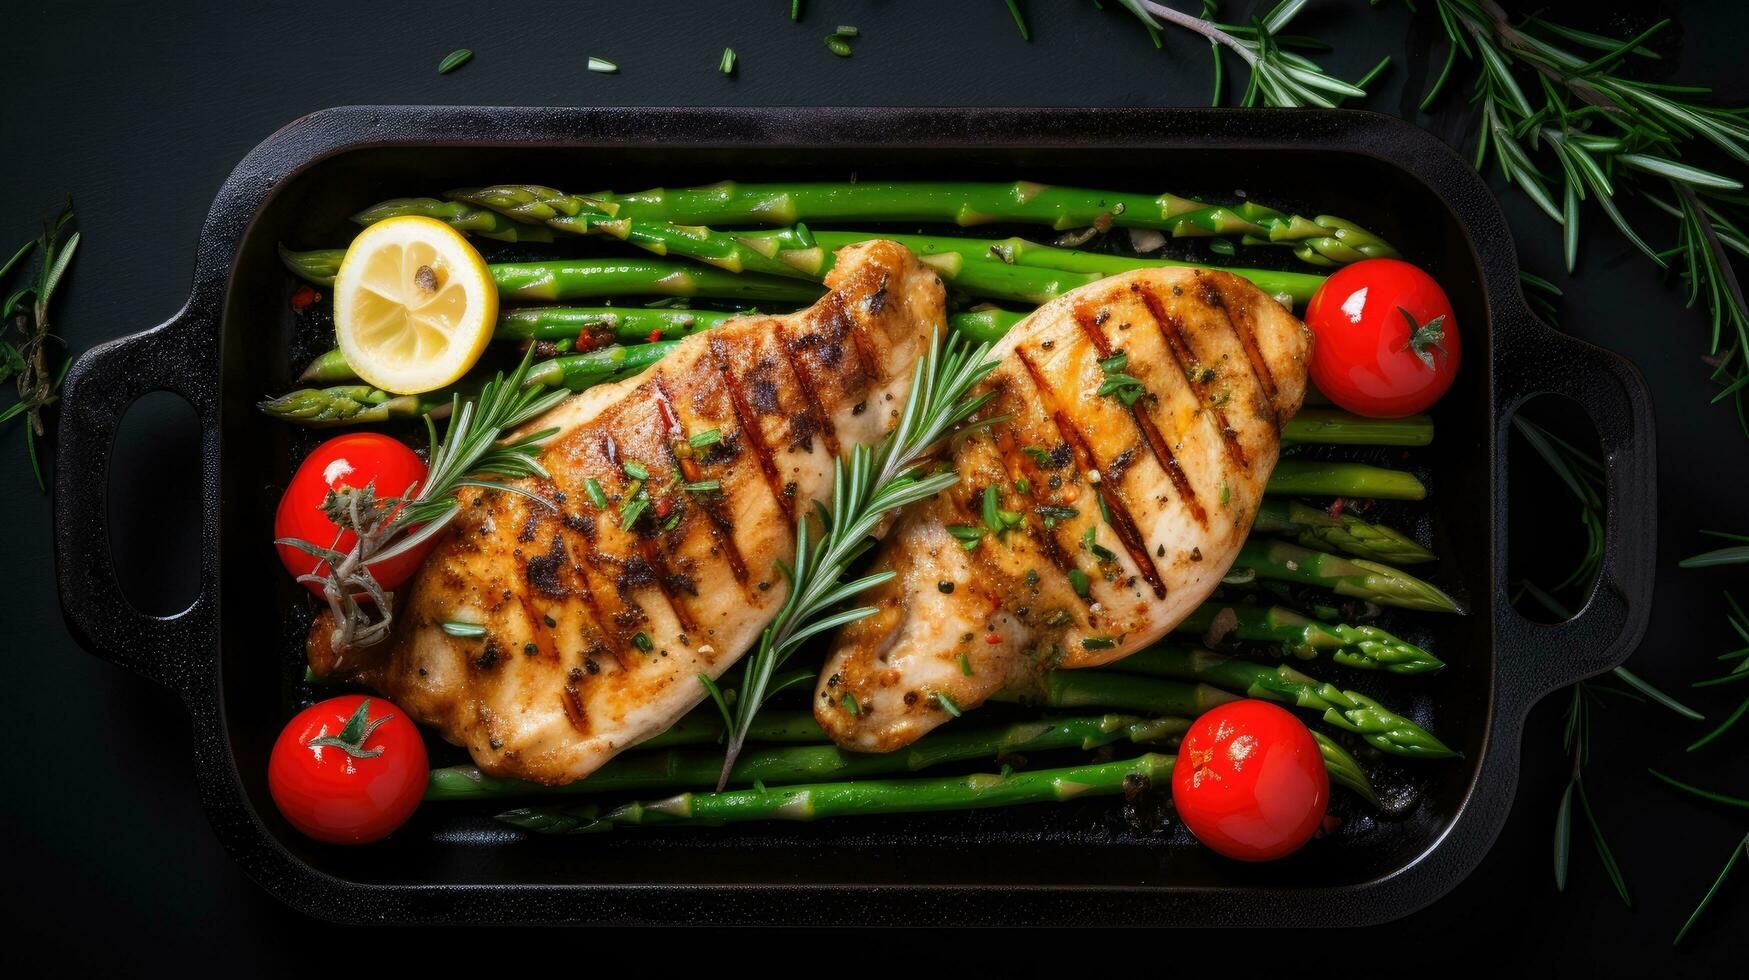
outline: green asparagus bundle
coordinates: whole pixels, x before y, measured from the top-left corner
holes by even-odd
[[[966,226],[1003,222],[1045,225],[1060,231],[1091,227],[1153,228],[1175,237],[1230,236],[1249,244],[1290,245],[1302,260],[1321,266],[1346,264],[1362,258],[1397,255],[1388,244],[1359,226],[1327,215],[1309,219],[1250,203],[1230,208],[1166,194],[1161,196],[1055,186],[1035,183],[897,182],[747,184],[723,182],[699,187],[623,194],[604,192],[581,196],[535,185],[509,185],[460,191],[447,195],[532,223],[594,211],[614,218],[659,221],[682,225],[792,225],[797,223],[926,222]]]
[[[1248,571],[1263,579],[1292,582],[1331,590],[1337,594],[1374,602],[1383,605],[1437,612],[1462,612],[1455,600],[1439,588],[1397,569],[1364,559],[1347,559],[1277,540],[1250,538],[1242,547],[1233,567],[1235,571]]]
[[[1183,735],[1191,723],[1185,718],[1142,719],[1128,714],[1044,719],[1018,723],[1001,728],[935,733],[899,751],[875,754],[847,752],[829,744],[750,749],[739,757],[728,781],[738,785],[777,785],[910,772],[945,763],[1059,749],[1090,749],[1121,741],[1147,745]],[[631,752],[614,759],[584,780],[556,787],[485,775],[473,766],[455,766],[431,771],[426,800],[447,800],[631,792],[716,785],[722,769],[722,752],[665,751]]]
[[[1343,691],[1284,664],[1267,665],[1205,651],[1159,646],[1113,663],[1107,670],[1143,672],[1214,685],[1252,697],[1294,704],[1298,707],[1321,711],[1324,722],[1354,733],[1384,753],[1417,758],[1442,758],[1456,754],[1424,729],[1356,691]]]
[[[1435,555],[1402,533],[1383,525],[1371,523],[1347,513],[1332,518],[1328,512],[1293,501],[1266,500],[1260,507],[1253,526],[1254,531],[1290,536],[1306,547],[1337,550],[1357,557],[1394,565],[1418,564],[1435,560]]]
[[[1386,631],[1372,625],[1332,624],[1313,620],[1284,607],[1218,603],[1210,601],[1197,608],[1174,629],[1179,634],[1206,635],[1219,626],[1225,636],[1244,641],[1277,644],[1300,659],[1311,660],[1324,653],[1336,663],[1356,669],[1379,670],[1400,674],[1414,674],[1438,671],[1445,663],[1424,649],[1401,640]],[[1145,674],[1146,652],[1125,659]]]

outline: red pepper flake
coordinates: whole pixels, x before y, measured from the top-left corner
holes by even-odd
[[[320,294],[308,285],[303,285],[294,292],[290,301],[293,311],[301,311],[317,302],[322,298]]]
[[[586,352],[600,348],[609,344],[608,338],[586,330],[579,333],[574,342],[574,349],[579,352]]]
[[[1002,641],[1002,637],[998,632],[992,631],[987,634],[984,638],[985,642],[990,645],[999,645]]]
[[[659,518],[664,518],[668,516],[672,508],[672,502],[668,497],[657,498],[654,504],[654,513]]]
[[[662,339],[661,329],[657,328],[651,331],[647,338],[648,342],[656,342]]]
[[[1333,519],[1339,519],[1342,515],[1345,504],[1345,498],[1338,496],[1332,502],[1327,511],[1329,516]]]

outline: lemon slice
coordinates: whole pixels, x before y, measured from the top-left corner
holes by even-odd
[[[376,387],[398,394],[414,394],[456,383],[475,363],[491,339],[498,308],[497,290],[485,261],[460,233],[443,223],[426,217],[401,216],[368,226],[350,245],[338,271],[333,291],[336,334],[344,358],[361,379]]]

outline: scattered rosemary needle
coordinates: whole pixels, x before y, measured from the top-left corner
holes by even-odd
[[[473,57],[473,53],[470,49],[460,48],[449,53],[441,60],[437,70],[439,74],[447,74],[467,63]]]
[[[446,634],[454,637],[467,638],[473,638],[483,636],[488,632],[484,625],[455,621],[445,621],[440,624],[441,630]]]
[[[599,57],[592,56],[588,59],[587,66],[588,70],[595,73],[614,74],[619,72],[619,66],[615,63]]]
[[[719,71],[725,75],[732,75],[735,69],[737,56],[735,50],[731,47],[725,47],[723,51],[719,64]]]

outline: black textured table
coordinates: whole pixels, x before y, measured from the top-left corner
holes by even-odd
[[[191,275],[193,243],[213,192],[247,149],[286,122],[316,108],[351,103],[658,105],[1204,105],[1210,83],[1206,45],[1173,31],[1161,53],[1116,4],[1023,0],[1034,40],[1023,44],[1000,0],[912,4],[809,0],[803,24],[789,23],[786,2],[346,3],[311,0],[294,4],[60,4],[9,9],[0,72],[0,245],[22,239],[71,192],[85,238],[56,323],[73,351],[160,322],[179,307]],[[208,830],[192,786],[187,721],[173,696],[80,652],[61,624],[53,582],[48,499],[36,491],[16,423],[0,431],[0,505],[7,516],[4,677],[12,742],[1,818],[10,855],[5,913],[36,936],[8,954],[95,965],[161,957],[268,970],[360,939],[286,911],[235,869]],[[1569,763],[1560,746],[1560,705],[1551,701],[1532,714],[1515,810],[1488,860],[1448,898],[1393,925],[1349,934],[1076,939],[1076,962],[1185,964],[1180,950],[1229,948],[1323,972],[1409,968],[1476,957],[1502,967],[1626,970],[1639,962],[1703,976],[1749,954],[1749,873],[1739,873],[1680,952],[1669,953],[1670,938],[1715,873],[1744,815],[1692,804],[1644,774],[1648,764],[1722,783],[1722,770],[1678,757],[1697,730],[1653,708],[1623,702],[1598,718],[1588,789],[1634,892],[1635,910],[1619,903],[1580,830],[1567,894],[1556,893],[1550,869],[1553,816]],[[1561,316],[1569,331],[1633,357],[1653,385],[1659,418],[1660,579],[1649,637],[1631,666],[1682,696],[1729,644],[1719,589],[1749,593],[1744,573],[1677,571],[1676,560],[1710,546],[1696,527],[1749,530],[1749,445],[1703,383],[1703,321],[1594,214]],[[113,544],[141,606],[168,612],[193,593],[195,435],[186,406],[160,394],[131,414],[115,452],[111,512],[128,533]],[[1294,26],[1336,43],[1324,64],[1352,79],[1387,52],[1397,60],[1366,106],[1408,115],[1439,61],[1428,54],[1436,30],[1401,7],[1325,0]],[[1749,100],[1741,43],[1749,21],[1737,3],[1644,4],[1615,25],[1642,26],[1661,12],[1679,17],[1669,77],[1715,85],[1734,102]],[[956,936],[936,955],[915,946],[904,969],[950,970],[1017,953],[1040,965],[1051,940]],[[1560,280],[1555,230],[1520,197],[1506,199],[1525,267]],[[489,937],[398,932],[384,949],[397,958],[489,948]],[[600,936],[570,946],[573,969],[602,969],[601,956],[650,954],[649,944]],[[826,970],[852,969],[869,950],[867,937],[793,962]],[[1461,96],[1420,122],[1452,141],[1470,131]],[[840,22],[862,28],[853,59],[832,57],[820,39]],[[447,77],[434,70],[447,50],[472,47],[475,61]],[[736,939],[775,956],[803,950],[797,938]],[[1693,696],[1716,715],[1736,702],[1727,692]],[[715,70],[725,44],[740,53],[734,79]],[[618,62],[617,76],[586,72],[590,54]],[[519,947],[544,958],[560,950],[549,935]],[[1230,20],[1265,5],[1233,1]]]

